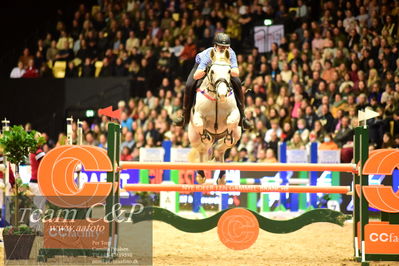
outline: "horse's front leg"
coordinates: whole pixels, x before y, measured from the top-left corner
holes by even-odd
[[[205,130],[204,123],[204,119],[200,112],[195,111],[193,117],[192,123],[195,130],[200,136],[201,138],[201,142],[203,142],[205,144],[211,143],[212,142],[212,138],[210,134]]]
[[[227,134],[224,140],[225,144],[231,147],[232,146],[237,142],[241,135],[238,129],[238,125],[240,120],[240,114],[238,109],[236,108],[231,112],[227,118]]]

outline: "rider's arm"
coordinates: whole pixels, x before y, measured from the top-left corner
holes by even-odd
[[[230,54],[231,70],[230,74],[231,74],[232,77],[237,77],[239,76],[239,72],[237,58],[235,52],[230,48],[229,50]]]
[[[199,63],[198,67],[194,74],[193,78],[196,80],[200,79],[204,77],[206,73],[206,67],[211,63],[210,52],[212,48],[207,48],[209,49],[205,50],[197,55],[196,60],[197,63]]]
[[[232,77],[238,77],[239,75],[239,69],[237,68],[232,68],[230,73]]]
[[[206,73],[205,71],[201,69],[197,69],[194,74],[193,78],[196,80],[198,80],[204,77]]]

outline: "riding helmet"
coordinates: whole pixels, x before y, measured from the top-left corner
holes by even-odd
[[[231,40],[230,42],[230,38],[227,34],[223,33],[217,33],[214,38],[214,44],[222,46],[230,46]]]

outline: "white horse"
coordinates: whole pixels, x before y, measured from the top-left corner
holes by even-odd
[[[197,161],[202,162],[208,162],[209,154],[213,160],[220,162],[224,162],[225,151],[235,145],[241,136],[241,127],[239,126],[240,114],[236,101],[230,80],[230,71],[231,67],[229,50],[220,53],[212,50],[210,54],[212,63],[200,87],[196,93],[196,97],[195,106],[192,108],[190,122],[188,126],[188,134],[191,145],[196,154],[192,153],[190,157],[191,161],[195,155]],[[201,184],[205,182],[206,178],[203,170],[197,170],[197,182]],[[225,172],[221,170],[216,184],[225,184]]]

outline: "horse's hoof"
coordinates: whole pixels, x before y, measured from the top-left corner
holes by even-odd
[[[217,179],[217,185],[225,185],[226,183],[226,177],[224,174],[223,176]]]
[[[203,171],[197,171],[196,178],[197,183],[200,184],[204,184],[206,181],[206,177]]]

